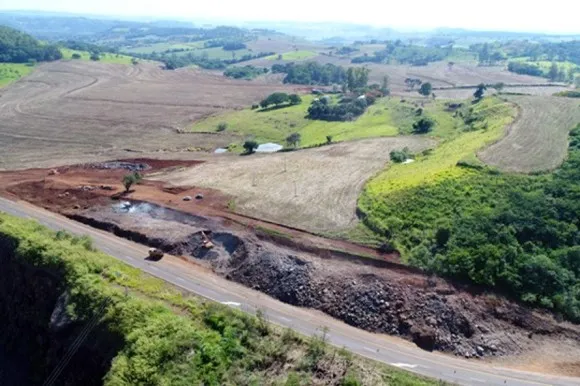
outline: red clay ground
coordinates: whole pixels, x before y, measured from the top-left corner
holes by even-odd
[[[147,163],[151,168],[143,172],[144,180],[127,194],[123,194],[122,177],[131,172],[125,169],[102,169],[90,164],[63,167],[52,169],[34,169],[0,172],[0,195],[21,199],[54,212],[65,214],[71,214],[91,207],[110,204],[112,199],[120,198],[145,201],[197,215],[222,218],[234,229],[244,229],[257,234],[263,238],[271,238],[280,243],[318,254],[324,257],[365,256],[391,263],[400,264],[397,254],[383,254],[374,249],[344,241],[325,238],[294,228],[230,212],[227,207],[231,198],[215,190],[195,187],[177,187],[158,181],[147,180],[147,176],[152,176],[158,173],[192,166],[202,162],[198,161],[155,160],[151,159],[129,159],[118,162]],[[193,201],[183,201],[184,196],[193,196]],[[203,199],[199,200],[195,199],[196,194],[203,194]]]

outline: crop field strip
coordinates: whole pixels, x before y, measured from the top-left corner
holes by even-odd
[[[519,105],[521,110],[519,118],[510,128],[508,133],[504,138],[478,154],[479,158],[488,164],[509,172],[536,172],[552,170],[561,164],[566,157],[569,131],[580,121],[580,104],[578,100],[570,98],[547,96],[512,96],[508,99]]]

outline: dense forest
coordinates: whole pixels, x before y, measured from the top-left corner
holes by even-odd
[[[401,250],[411,264],[442,275],[497,288],[525,302],[557,311],[572,321],[580,322],[580,125],[570,133],[569,156],[562,166],[551,174],[534,176],[503,174],[485,169],[472,171],[461,177],[389,194],[379,202],[373,201],[363,195],[360,206],[368,215],[364,221],[374,230],[388,238],[388,244]]]
[[[31,36],[9,27],[0,26],[0,62],[24,63],[38,61],[54,61],[62,58],[62,54],[57,46],[53,45],[44,45]]]

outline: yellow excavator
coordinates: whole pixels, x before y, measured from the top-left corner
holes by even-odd
[[[204,231],[201,232],[202,238],[202,242],[201,246],[205,249],[211,249],[215,246],[214,245]]]

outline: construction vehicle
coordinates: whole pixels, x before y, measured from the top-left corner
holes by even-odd
[[[150,260],[151,259],[158,260],[162,258],[164,256],[164,252],[159,249],[155,248],[150,248],[148,252]]]
[[[214,245],[204,231],[201,232],[202,238],[202,247],[205,249],[211,249],[215,246]]]

